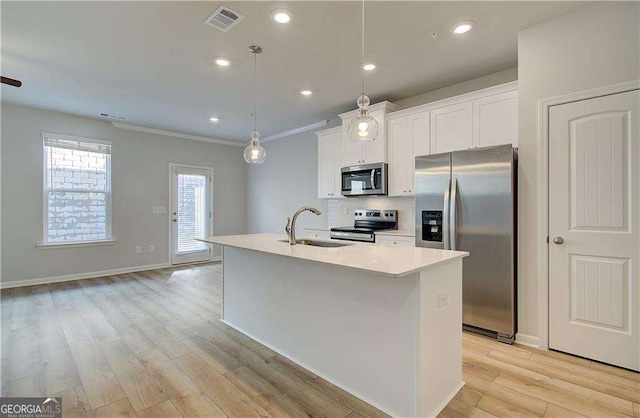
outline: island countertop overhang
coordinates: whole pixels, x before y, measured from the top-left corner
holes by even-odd
[[[417,247],[406,247],[376,244],[364,244],[354,243],[348,246],[332,248],[325,248],[302,245],[291,246],[286,242],[278,242],[287,238],[283,235],[275,234],[247,234],[224,236],[209,237],[199,240],[207,243],[239,248],[328,264],[380,274],[392,277],[401,277],[412,274],[427,268],[456,259],[468,256],[468,252],[459,251],[441,250]]]

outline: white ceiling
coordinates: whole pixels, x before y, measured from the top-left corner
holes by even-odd
[[[209,137],[247,142],[251,128],[252,58],[246,47],[257,42],[265,50],[258,58],[258,127],[264,137],[335,117],[337,113],[354,108],[360,85],[360,2],[223,2],[246,18],[227,34],[202,23],[221,3],[217,2],[5,2],[1,3],[2,75],[23,80],[22,89],[2,85],[2,101],[49,109],[96,118],[100,111],[129,117],[127,123]],[[585,3],[567,2],[478,2],[370,2],[366,3],[367,59],[379,62],[379,68],[367,77],[367,92],[373,101],[400,99],[512,67],[517,65],[517,31],[580,7]],[[270,20],[270,11],[287,6],[296,16],[290,25],[277,25]],[[475,20],[477,28],[463,37],[455,38],[448,32],[453,23],[463,20]],[[233,66],[223,69],[212,64],[211,58],[220,55],[230,57]],[[313,88],[315,95],[303,98],[298,92],[301,87]],[[208,121],[211,115],[221,118],[217,125]],[[441,35],[434,41],[428,34],[435,30]]]

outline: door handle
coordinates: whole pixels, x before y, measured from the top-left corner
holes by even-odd
[[[451,192],[450,215],[449,221],[450,227],[450,234],[451,236],[450,241],[450,245],[452,250],[456,250],[456,233],[457,201],[457,179],[453,178],[451,181]]]
[[[173,219],[173,222],[177,222],[177,219]]]
[[[564,239],[562,237],[558,236],[558,237],[553,238],[553,243],[557,245],[562,245],[564,243]]]
[[[376,190],[375,179],[375,174],[376,170],[372,168],[370,177],[372,188],[372,190]]]
[[[446,188],[444,194],[444,205],[442,225],[443,249],[447,250],[451,249],[450,245],[449,220],[449,212],[450,194],[451,180],[447,178]]]

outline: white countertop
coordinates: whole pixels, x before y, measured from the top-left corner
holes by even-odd
[[[250,234],[242,235],[208,237],[200,241],[210,243],[274,254],[372,272],[393,277],[401,277],[421,270],[440,263],[467,256],[469,252],[429,249],[430,248],[396,246],[380,244],[360,244],[356,243],[348,246],[329,248],[300,245],[291,246],[286,242],[277,242],[286,239],[285,235],[273,234]]]

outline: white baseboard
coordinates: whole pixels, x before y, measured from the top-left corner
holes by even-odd
[[[210,258],[210,262],[221,262],[222,260],[222,256],[214,256]]]
[[[139,266],[117,269],[100,271],[74,274],[60,276],[41,278],[4,282],[0,282],[0,288],[5,289],[19,287],[45,284],[93,278],[121,274],[158,269],[170,267],[169,263],[163,263],[159,264]]]
[[[523,345],[530,346],[535,348],[539,348],[539,339],[538,337],[520,333],[517,333],[515,338],[515,342]]]

